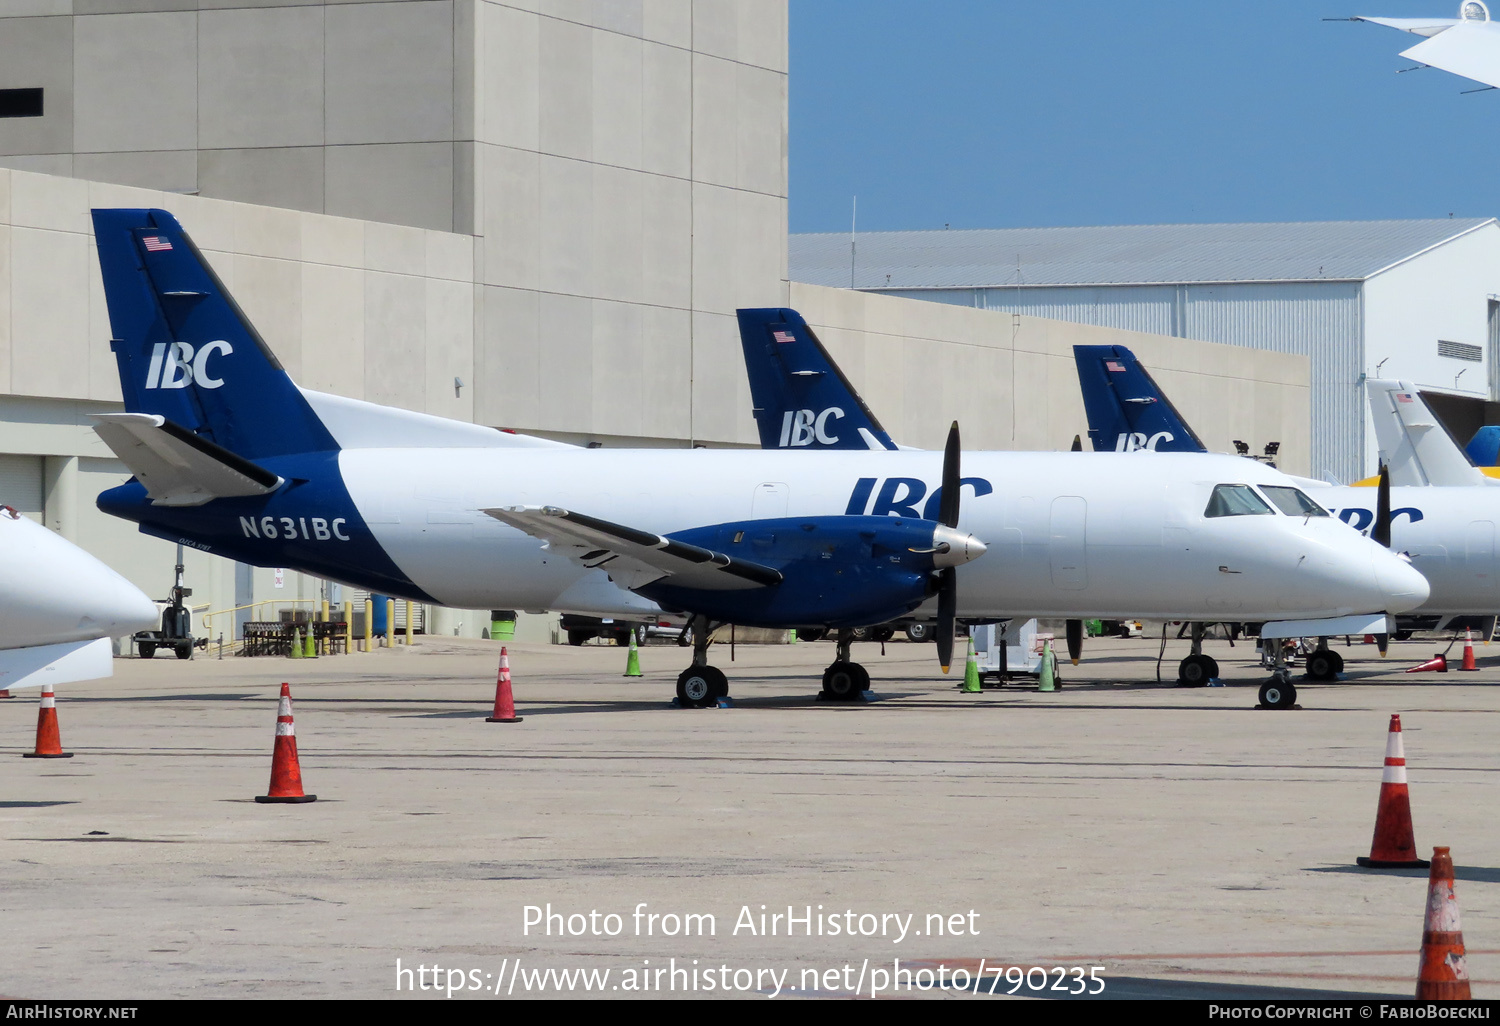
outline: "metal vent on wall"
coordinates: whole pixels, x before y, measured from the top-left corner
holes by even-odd
[[[1438,340],[1438,354],[1441,356],[1473,362],[1483,362],[1483,350],[1481,346],[1457,342]]]
[[[16,89],[0,89],[0,118],[17,118],[42,117],[44,112],[44,90],[40,88],[20,88]]]

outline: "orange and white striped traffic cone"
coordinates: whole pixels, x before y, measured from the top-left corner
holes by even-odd
[[[1466,628],[1465,644],[1464,646],[1462,664],[1459,668],[1460,671],[1478,671],[1472,640],[1472,632]]]
[[[41,695],[35,742],[35,751],[22,754],[27,758],[72,758],[74,753],[62,751],[60,740],[60,736],[55,704],[55,695],[50,686],[44,686]]]
[[[1449,847],[1435,847],[1431,865],[1429,888],[1415,997],[1420,1000],[1467,1000],[1471,997],[1459,911],[1454,892],[1454,872]]]
[[[1392,714],[1390,721],[1382,782],[1370,857],[1357,858],[1358,865],[1368,868],[1426,868],[1430,863],[1417,857],[1411,815],[1400,714]]]
[[[254,797],[257,803],[307,803],[317,801],[317,796],[304,794],[300,770],[288,683],[283,683],[280,696],[274,745],[271,778],[267,795]]]
[[[502,645],[493,712],[491,717],[486,718],[486,722],[495,723],[519,723],[525,718],[516,716],[515,712],[507,647]]]

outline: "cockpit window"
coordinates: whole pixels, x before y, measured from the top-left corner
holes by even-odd
[[[1215,487],[1203,516],[1210,518],[1253,515],[1275,515],[1272,507],[1250,487],[1244,484],[1220,484]]]
[[[1330,516],[1328,512],[1302,491],[1294,487],[1280,486],[1262,486],[1262,490],[1275,506],[1288,516],[1302,517],[1311,516],[1323,517]]]

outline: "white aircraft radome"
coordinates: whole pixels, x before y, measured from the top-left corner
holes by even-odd
[[[728,693],[725,675],[707,663],[708,625],[730,622],[766,627],[827,627],[840,631],[839,655],[822,680],[830,697],[856,698],[870,677],[848,658],[848,634],[856,627],[895,619],[936,598],[940,623],[1030,615],[1288,620],[1399,613],[1427,599],[1427,582],[1402,560],[1331,517],[1235,515],[1242,506],[1265,506],[1264,488],[1297,489],[1283,473],[1234,458],[1172,457],[1142,462],[1113,454],[959,452],[956,426],[946,452],[890,451],[609,450],[565,446],[296,388],[170,213],[157,210],[95,210],[95,231],[127,413],[97,417],[99,433],[137,478],[99,496],[101,509],[136,522],[148,533],[257,565],[288,566],[378,592],[446,605],[632,616],[660,608],[696,618],[694,662],[677,680],[683,704],[703,704]]]
[[[112,676],[112,639],[157,627],[157,605],[138,589],[93,556],[7,506],[0,506],[0,690],[50,685]]]

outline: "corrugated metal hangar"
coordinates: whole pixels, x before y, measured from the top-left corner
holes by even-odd
[[[1427,393],[1462,445],[1481,424],[1495,422],[1500,398],[1500,226],[1494,219],[1128,226],[792,235],[788,267],[795,281],[1263,349],[1309,357],[1312,369],[1312,471],[1319,476],[1348,482],[1372,472],[1377,456],[1362,384],[1368,374],[1414,380]]]

